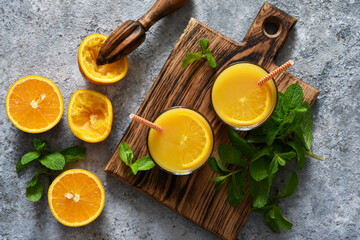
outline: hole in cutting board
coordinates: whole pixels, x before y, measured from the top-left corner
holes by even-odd
[[[263,24],[263,31],[265,35],[271,38],[275,38],[276,37],[280,34],[282,29],[282,25],[280,19],[279,19],[275,17],[270,17],[266,19],[265,20]]]

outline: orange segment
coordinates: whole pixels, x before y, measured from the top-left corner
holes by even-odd
[[[188,169],[193,167],[199,163],[206,158],[206,156],[209,152],[212,146],[212,142],[209,135],[210,134],[206,126],[202,123],[200,119],[193,115],[182,115],[182,121],[183,125],[181,126],[184,130],[180,136],[182,136],[178,140],[179,145],[182,150],[181,156],[182,168],[184,169]]]
[[[87,142],[99,142],[105,140],[109,134],[111,130],[113,118],[113,112],[112,105],[109,99],[104,95],[95,91],[91,90],[84,89],[80,89],[75,92],[72,96],[69,104],[67,116],[69,126],[74,135],[79,138]]]
[[[267,86],[259,86],[246,95],[240,98],[233,102],[229,102],[228,108],[224,108],[223,112],[229,117],[229,121],[236,124],[243,125],[249,125],[254,124],[265,118],[269,111],[271,100],[270,98],[271,94]]]
[[[17,81],[13,84],[8,92],[5,105],[7,114],[10,120],[16,127],[25,132],[32,133],[39,133],[47,131],[56,125],[60,120],[62,116],[64,108],[63,101],[60,91],[53,82],[46,78],[38,76],[27,76]]]
[[[103,44],[107,38],[107,36],[100,34],[96,33],[88,36],[84,39],[79,48],[78,55],[78,61],[79,69],[83,76],[89,81],[98,84],[110,84],[118,81],[122,79],[127,74],[128,66],[128,61],[127,56],[118,61],[110,64],[100,65],[96,65],[96,59],[99,54],[100,49]]]
[[[61,223],[67,226],[74,227],[82,226],[88,224],[96,219],[102,211],[105,203],[105,192],[103,186],[100,181],[95,175],[88,171],[80,169],[73,169],[64,172],[55,179],[50,186],[48,192],[48,201],[50,209],[54,217]]]

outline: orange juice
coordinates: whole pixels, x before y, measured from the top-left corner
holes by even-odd
[[[176,107],[165,111],[156,119],[154,123],[162,127],[165,131],[159,132],[153,129],[149,129],[147,141],[148,149],[151,157],[162,169],[178,175],[189,174],[203,165],[211,155],[213,148],[213,132],[211,127],[207,120],[199,113],[190,109],[182,107]]]
[[[248,63],[238,63],[228,67],[219,74],[213,85],[211,96],[213,106],[216,113],[223,122],[238,130],[250,130],[260,125],[269,119],[276,106],[277,100],[277,89],[275,83],[272,79],[260,86],[257,85],[257,81],[268,74],[268,72],[262,68],[254,64]]]

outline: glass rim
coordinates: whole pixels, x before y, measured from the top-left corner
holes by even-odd
[[[238,61],[232,62],[225,67],[220,71],[216,73],[215,78],[215,79],[211,88],[210,97],[212,109],[213,109],[216,115],[220,120],[223,123],[227,126],[233,129],[240,131],[249,131],[257,128],[262,126],[271,119],[272,116],[276,108],[278,101],[278,90],[277,85],[274,79],[272,78],[267,81],[272,81],[275,87],[275,94],[276,98],[274,103],[275,105],[271,112],[269,114],[266,120],[265,120],[259,124],[257,123],[243,128],[239,127],[235,127],[227,123],[220,117],[216,111],[213,103],[213,99],[212,94],[215,83],[220,74],[228,68],[234,65],[243,63],[247,63],[252,64],[259,67],[268,73],[270,72],[258,64],[250,61],[246,61],[244,60],[242,61]]]
[[[148,129],[146,137],[146,141],[147,151],[150,157],[161,170],[171,174],[179,176],[184,175],[189,175],[193,173],[203,167],[208,161],[211,157],[213,153],[215,144],[215,137],[213,129],[209,121],[203,114],[196,110],[189,107],[183,106],[172,106],[158,113],[155,117],[153,121],[153,122],[164,113],[170,110],[176,109],[178,108],[182,108],[186,109],[191,110],[197,113],[202,117],[203,117],[208,124],[210,128],[212,137],[212,145],[211,150],[209,154],[209,157],[200,165],[194,169],[190,171],[178,172],[172,172],[160,166],[152,156],[150,151],[149,148],[149,135],[151,128]]]

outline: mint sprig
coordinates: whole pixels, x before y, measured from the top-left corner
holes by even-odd
[[[211,68],[216,68],[217,65],[215,59],[214,59],[210,50],[208,47],[209,39],[207,38],[205,39],[199,40],[200,48],[201,46],[201,51],[200,51],[193,53],[188,53],[186,57],[183,59],[182,64],[182,68],[186,68],[185,67],[193,62],[203,58],[205,58],[208,62]]]
[[[301,86],[297,83],[289,86],[284,93],[279,93],[277,106],[270,120],[263,126],[250,132],[250,137],[246,140],[236,133],[233,129],[229,129],[228,133],[232,145],[220,145],[218,151],[219,156],[221,161],[214,158],[209,159],[209,166],[221,176],[210,179],[215,183],[215,189],[218,190],[227,182],[227,195],[230,205],[235,206],[241,202],[245,195],[244,188],[246,181],[246,173],[250,171],[249,186],[249,191],[253,201],[252,203],[254,211],[264,213],[266,222],[273,231],[280,232],[279,228],[286,230],[292,229],[292,224],[282,213],[278,205],[279,200],[290,196],[296,191],[299,181],[298,177],[295,171],[292,172],[287,184],[281,193],[270,197],[269,194],[275,175],[281,167],[287,167],[290,161],[297,160],[297,170],[303,169],[306,163],[306,157],[310,156],[320,160],[327,160],[316,155],[311,152],[311,145],[313,140],[312,129],[312,116],[311,107],[307,102],[303,102],[303,92]],[[229,168],[223,164],[230,164],[236,166]]]
[[[40,176],[46,175],[50,177],[54,171],[59,170],[63,170],[66,163],[72,162],[84,159],[86,154],[86,148],[82,146],[76,146],[68,148],[60,152],[52,152],[48,150],[48,146],[47,142],[34,139],[33,144],[36,151],[27,153],[20,159],[16,165],[16,171],[18,172],[22,171],[25,167],[29,165],[37,162],[44,166],[45,168],[40,169],[31,180],[28,185],[26,189],[26,197],[31,201],[35,202],[41,199],[43,192],[43,185],[40,180]]]
[[[146,156],[141,158],[134,162],[133,163],[133,158],[134,156],[132,151],[130,147],[126,142],[122,142],[119,146],[119,156],[122,161],[130,168],[132,173],[135,175],[140,171],[144,171],[152,169],[155,165],[155,164],[149,156]]]

